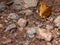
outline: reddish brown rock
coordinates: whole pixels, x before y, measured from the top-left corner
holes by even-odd
[[[39,39],[43,39],[47,41],[51,41],[52,37],[52,33],[49,31],[45,29],[39,28],[39,30],[37,30],[37,35],[41,38]]]
[[[5,4],[9,2],[9,0],[0,0],[0,3],[5,3]]]
[[[0,24],[0,28],[3,28],[3,24]]]

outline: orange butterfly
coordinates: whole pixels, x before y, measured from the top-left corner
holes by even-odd
[[[42,2],[39,10],[39,16],[42,18],[46,18],[44,17],[50,16],[52,8],[51,6],[49,7],[48,7],[43,3],[45,2]]]

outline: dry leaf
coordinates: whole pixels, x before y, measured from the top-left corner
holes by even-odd
[[[48,7],[43,3],[45,2],[42,2],[39,10],[39,16],[42,18],[46,18],[44,17],[50,16],[52,7],[50,7],[52,6]]]

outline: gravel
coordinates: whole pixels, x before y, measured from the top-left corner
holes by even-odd
[[[18,4],[21,5],[24,9],[27,8],[32,7],[36,7],[38,2],[38,0],[14,0],[14,4]]]
[[[6,5],[2,4],[0,4],[0,11],[3,11],[6,7]]]
[[[45,5],[46,3],[47,8],[51,6],[53,6],[52,9],[52,13],[51,11],[52,14],[48,17],[44,18],[44,19],[39,17],[39,9],[42,2],[42,0],[11,0],[12,1],[13,1],[15,2],[11,2],[7,0],[1,0],[0,0],[3,4],[0,3],[0,6],[3,5],[2,8],[0,7],[1,12],[0,13],[0,45],[60,45],[60,28],[59,30],[60,26],[60,20],[59,22],[60,18],[59,20],[60,16],[60,6],[59,6],[60,3],[58,2],[60,2],[59,0],[53,0],[55,1],[51,0],[44,0]],[[8,1],[8,2],[6,2],[6,1]],[[58,5],[57,3],[58,3],[59,3]],[[4,7],[5,6],[7,7]]]
[[[20,4],[22,1],[23,0],[13,0],[14,4]]]
[[[20,27],[24,27],[27,26],[28,23],[27,20],[26,20],[22,18],[20,18],[17,23]]]
[[[22,10],[22,6],[17,4],[16,5],[14,4],[13,3],[12,8],[17,11],[18,11]]]
[[[52,45],[59,45],[60,43],[60,37],[56,38],[51,42],[53,42]]]
[[[3,28],[3,24],[0,24],[0,28]]]
[[[14,13],[10,13],[8,17],[10,19],[16,20],[20,18],[19,17],[18,14]]]
[[[53,45],[49,42],[47,42],[47,45]]]
[[[53,29],[53,25],[51,25],[47,24],[46,27],[47,30],[52,30]]]
[[[20,13],[27,15],[30,15],[34,12],[32,10],[28,9],[20,11]]]
[[[12,41],[11,39],[8,39],[8,38],[4,39],[4,41],[2,41],[2,45],[6,45],[7,43],[11,43]],[[5,38],[5,37],[4,37]]]
[[[38,29],[38,27],[30,27],[32,28],[28,28],[27,33],[28,37],[33,38],[35,35]]]
[[[58,17],[54,20],[55,25],[60,29],[60,16],[56,16]]]
[[[41,37],[39,38],[43,39],[47,41],[51,41],[52,37],[52,33],[45,29],[41,28],[40,27],[38,31],[37,29],[37,33],[38,37]]]
[[[15,24],[11,24],[7,26],[5,30],[5,32],[10,31],[12,29],[16,28],[16,25]]]
[[[26,8],[30,7],[34,7],[37,6],[38,0],[24,0],[25,5],[23,6]]]

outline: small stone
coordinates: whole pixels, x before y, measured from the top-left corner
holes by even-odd
[[[53,35],[54,39],[55,38],[59,37],[60,33],[58,28],[53,28],[55,29],[51,31]]]
[[[14,4],[20,4],[22,1],[23,0],[13,0]]]
[[[26,10],[20,11],[20,13],[27,15],[31,15],[32,14],[32,10],[28,9]]]
[[[49,42],[47,42],[47,45],[53,45]]]
[[[40,27],[38,31],[37,29],[37,34],[39,38],[40,36],[40,39],[43,39],[47,41],[51,41],[52,37],[52,33],[47,30],[41,28]]]
[[[11,43],[13,41],[10,39],[6,39],[8,40],[1,42],[4,44]]]
[[[16,25],[15,24],[11,24],[7,26],[5,30],[5,32],[10,31],[12,29],[16,28]]]
[[[5,23],[8,23],[8,20],[4,20]]]
[[[18,5],[13,4],[15,5],[12,5],[12,8],[17,11],[18,11],[22,10],[22,6],[17,4]]]
[[[0,0],[0,3],[4,3],[5,4],[9,2],[9,0]]]
[[[24,8],[35,7],[37,6],[38,0],[14,0],[14,4],[19,4],[20,5]]]
[[[38,0],[24,0],[22,1],[26,4],[22,5],[26,8],[30,7],[34,7],[37,6]]]
[[[12,40],[6,37],[2,37],[3,39],[2,43],[3,45],[9,43],[13,42],[12,41]]]
[[[37,32],[38,28],[36,27],[30,27],[32,28],[28,28],[27,33],[28,37],[33,38],[34,37],[36,32]]]
[[[40,44],[37,45],[47,45],[47,42],[45,41],[41,41]]]
[[[54,18],[52,17],[48,20],[51,22],[53,22]]]
[[[27,20],[26,20],[22,18],[20,18],[17,23],[20,27],[25,27],[27,24]]]
[[[3,24],[0,24],[0,28],[3,28]]]
[[[6,7],[6,5],[2,4],[0,4],[0,11],[3,11]]]
[[[55,25],[60,29],[60,16],[56,16],[58,17],[54,20]]]
[[[59,45],[60,43],[59,39],[60,41],[60,37],[56,37],[58,38],[54,38],[54,40],[52,42],[53,45]]]
[[[46,25],[46,29],[49,30],[53,29],[53,25]]]
[[[10,13],[8,17],[10,19],[16,20],[20,18],[19,17],[16,13]]]
[[[28,40],[26,41],[25,41],[24,45],[29,45],[30,40],[29,42]]]

